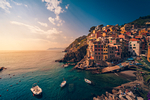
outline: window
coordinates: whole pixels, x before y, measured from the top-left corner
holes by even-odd
[[[104,51],[105,51],[105,50],[104,49]]]
[[[100,49],[97,50],[100,51]]]
[[[136,49],[136,47],[133,47],[133,49]]]
[[[100,60],[100,55],[99,58]]]
[[[94,50],[97,51],[97,49]]]
[[[129,48],[132,49],[132,47]]]
[[[96,56],[96,59],[98,59],[98,56]]]
[[[120,55],[120,53],[117,53],[117,55]]]
[[[113,51],[112,52],[113,54]]]
[[[134,45],[135,47],[135,44]]]
[[[150,56],[149,59],[150,61]]]
[[[98,47],[100,48],[100,44]]]
[[[103,45],[100,46],[103,47]]]
[[[107,51],[107,50],[106,49],[106,51]]]
[[[107,49],[107,46],[106,47]]]
[[[96,52],[95,54],[97,54]]]
[[[100,50],[103,51],[103,49]]]
[[[95,49],[97,46],[98,45],[95,45]]]
[[[99,53],[98,53],[99,55],[101,54]]]

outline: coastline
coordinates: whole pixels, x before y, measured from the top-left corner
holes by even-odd
[[[136,75],[133,73],[136,73],[136,71],[128,70],[126,71],[122,71],[118,73],[117,73],[119,77],[125,78],[130,81],[135,81],[136,79]]]

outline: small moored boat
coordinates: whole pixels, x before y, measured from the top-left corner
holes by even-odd
[[[63,67],[68,67],[68,64],[64,64]]]
[[[85,78],[84,81],[89,84],[93,83],[89,80]]]
[[[64,80],[60,85],[60,87],[64,87],[66,85],[66,81]]]
[[[41,95],[42,93],[42,89],[36,84],[38,83],[34,83],[32,86],[32,88],[30,89],[33,93],[35,95]]]

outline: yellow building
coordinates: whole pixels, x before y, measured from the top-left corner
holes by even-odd
[[[148,44],[148,48],[147,59],[149,63],[150,61],[150,42],[148,42],[147,46]]]
[[[107,60],[108,58],[108,45],[105,45],[104,43],[103,48],[103,60]]]
[[[119,32],[123,34],[127,32],[126,30],[122,30],[122,31]]]
[[[139,32],[139,36],[140,35],[143,33],[148,33],[148,31],[146,31],[145,27],[143,30],[142,28]]]
[[[93,34],[95,34],[95,30],[93,30]]]
[[[111,32],[116,31],[118,30],[114,27],[116,26],[113,26],[109,28]]]

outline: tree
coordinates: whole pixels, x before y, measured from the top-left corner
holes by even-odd
[[[102,27],[105,25],[102,24],[98,26]]]
[[[89,31],[90,32],[94,30],[96,26],[92,26]]]

